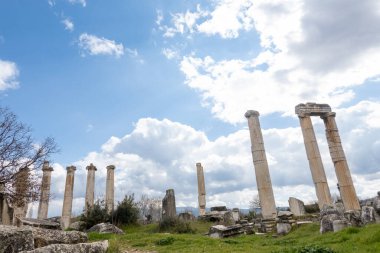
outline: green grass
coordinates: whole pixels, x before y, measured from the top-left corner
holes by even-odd
[[[145,226],[130,226],[123,228],[125,235],[102,235],[95,233],[90,233],[88,238],[92,241],[108,239],[110,243],[110,247],[109,252],[120,252],[125,249],[135,248],[144,251],[153,251],[165,253],[176,252],[191,253],[206,252],[210,253],[245,252],[280,253],[317,252],[328,252],[315,250],[322,248],[328,248],[337,253],[376,253],[380,252],[380,225],[370,225],[363,228],[348,228],[336,233],[319,234],[319,224],[305,224],[285,236],[274,238],[270,235],[244,235],[237,237],[222,239],[213,239],[203,235],[212,224],[203,222],[194,222],[190,225],[198,231],[194,234],[179,234],[157,233],[157,225],[154,224]],[[314,248],[315,251],[304,251],[303,247]]]

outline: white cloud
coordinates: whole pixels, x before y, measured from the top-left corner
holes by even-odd
[[[84,7],[86,7],[86,0],[67,0],[72,4],[80,4]]]
[[[170,60],[171,59],[175,59],[179,57],[179,52],[173,49],[167,48],[163,48],[162,53],[166,58]]]
[[[380,63],[380,41],[375,30],[380,30],[380,22],[379,5],[374,1],[368,1],[364,4],[356,1],[345,2],[336,0],[327,2],[322,4],[318,1],[256,1],[247,9],[240,10],[235,16],[246,15],[253,18],[255,28],[259,34],[262,47],[262,52],[250,60],[233,59],[216,61],[211,56],[199,57],[192,55],[183,58],[180,67],[186,77],[186,83],[201,93],[204,105],[208,106],[217,118],[227,122],[234,123],[245,121],[240,115],[250,108],[259,110],[263,114],[278,112],[293,115],[294,106],[300,102],[311,101],[324,102],[336,107],[351,100],[354,96],[352,88],[363,83],[372,78],[379,76],[380,71],[377,67]],[[232,2],[223,0],[217,8],[227,8]],[[232,37],[238,33],[230,32]],[[352,19],[353,12],[356,18]]]
[[[70,18],[65,18],[61,21],[62,23],[65,27],[65,30],[67,30],[71,32],[74,30],[74,24]]]
[[[201,162],[204,167],[207,197],[207,206],[224,205],[231,207],[249,207],[249,202],[257,192],[256,183],[250,148],[249,134],[247,129],[239,130],[226,136],[222,136],[213,141],[209,140],[204,133],[186,125],[165,119],[142,118],[137,122],[133,131],[121,138],[113,136],[102,146],[100,152],[91,152],[84,158],[74,163],[77,168],[74,188],[76,200],[73,211],[78,214],[83,210],[83,198],[85,193],[86,173],[85,167],[92,162],[97,167],[95,196],[104,196],[106,171],[106,166],[113,163],[116,167],[115,174],[115,199],[120,201],[125,194],[134,192],[138,196],[143,193],[156,197],[163,197],[166,189],[174,187],[178,206],[197,206],[196,162]],[[380,127],[367,119],[378,114],[380,103],[366,101],[343,110],[338,110],[336,119],[356,189],[361,198],[375,196],[380,181],[379,166],[380,162],[377,155],[380,151]],[[289,196],[297,197],[307,202],[317,199],[307,159],[301,131],[299,127],[278,129],[274,128],[262,130],[277,206],[286,206]],[[314,117],[313,121],[331,192],[337,193],[336,185],[337,181],[324,134],[322,119]],[[51,215],[59,215],[64,189],[64,179],[66,172],[62,166],[55,164],[52,181],[52,191],[55,199],[52,205]],[[354,131],[356,127],[364,130],[359,134]]]
[[[0,91],[9,89],[13,89],[18,87],[19,83],[17,80],[18,74],[19,76],[19,71],[16,64],[13,62],[0,60]]]
[[[122,44],[117,44],[115,41],[107,39],[103,37],[98,37],[94,35],[84,33],[80,35],[79,40],[79,45],[82,50],[86,53],[90,54],[91,55],[114,55],[115,57],[119,57],[123,55],[124,53],[124,48]]]

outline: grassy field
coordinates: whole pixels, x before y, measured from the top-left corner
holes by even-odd
[[[170,253],[171,252],[195,253],[202,252],[214,253],[235,252],[286,253],[311,252],[313,253],[326,252],[317,250],[318,246],[325,248],[333,249],[329,252],[346,253],[380,253],[380,225],[369,225],[363,228],[348,228],[342,231],[334,233],[319,234],[319,224],[307,224],[295,229],[289,234],[285,236],[275,238],[269,235],[245,235],[237,237],[222,239],[213,239],[203,235],[207,231],[211,224],[202,222],[193,222],[192,227],[198,231],[194,234],[179,234],[157,233],[157,225],[137,226],[124,227],[125,235],[109,235],[90,233],[90,241],[108,239],[110,243],[110,252],[122,252],[127,249],[138,249],[142,251],[149,251]],[[316,251],[301,251],[304,246],[314,247]]]

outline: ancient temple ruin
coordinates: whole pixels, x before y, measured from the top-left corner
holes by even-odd
[[[335,119],[336,113],[331,111],[331,107],[326,104],[307,103],[305,104],[300,104],[295,107],[295,112],[299,118],[304,139],[305,146],[310,168],[315,186],[319,205],[321,209],[325,205],[331,205],[332,201],[329,189],[318,146],[310,116],[318,116],[323,119],[326,131],[326,136],[331,157],[335,168],[335,172],[337,177],[341,196],[344,206],[346,210],[360,210],[360,206],[353,183],[342,145]]]

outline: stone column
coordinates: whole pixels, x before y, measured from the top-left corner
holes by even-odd
[[[277,214],[271,180],[267,161],[266,156],[262,134],[259,119],[259,112],[250,110],[245,113],[245,117],[248,119],[248,123],[251,141],[251,148],[256,177],[257,184],[259,197],[261,205],[263,218],[266,219],[275,218]]]
[[[8,203],[7,198],[6,200],[5,188],[4,184],[0,184],[0,210],[1,218],[0,216],[1,221],[0,223],[3,225],[11,225],[10,209]]]
[[[197,172],[198,188],[198,195],[199,211],[199,215],[202,216],[206,214],[206,197],[205,184],[203,168],[201,164],[202,163],[196,163]]]
[[[94,195],[95,177],[95,171],[98,169],[91,163],[90,165],[86,167],[87,173],[87,183],[86,188],[85,207],[85,212],[87,212],[89,208],[92,208],[94,204]]]
[[[176,207],[174,190],[172,189],[168,189],[167,191],[166,189],[166,194],[163,200],[162,201],[162,219],[175,218],[176,216]]]
[[[321,116],[324,122],[326,130],[326,135],[330,153],[332,160],[333,161],[342,199],[346,211],[351,210],[361,210],[360,206],[353,183],[348,165],[346,159],[344,151],[342,146],[340,137],[337,126],[335,120],[335,112],[330,112],[332,113],[327,113],[323,116]]]
[[[28,205],[26,197],[27,193],[30,189],[29,170],[29,168],[21,168],[17,174],[16,176],[15,183],[16,198],[17,198],[13,204],[13,225],[16,226],[20,226],[21,224],[18,220],[25,218],[27,213],[28,207]]]
[[[302,132],[304,140],[305,147],[313,180],[315,187],[318,200],[318,204],[320,209],[325,205],[332,205],[332,200],[328,184],[319,149],[315,134],[310,116],[311,115],[305,114],[299,114],[299,118]]]
[[[106,167],[107,169],[106,189],[106,207],[108,212],[111,213],[114,209],[114,173],[115,167],[114,165],[110,165]]]
[[[63,228],[63,229],[67,229],[70,225],[71,221],[72,206],[73,196],[74,178],[75,170],[76,172],[76,167],[74,166],[70,166],[66,168],[67,172],[65,188],[63,205],[62,210],[61,224]]]
[[[53,168],[49,166],[49,162],[45,161],[42,168],[43,174],[42,178],[41,191],[40,200],[38,210],[38,214],[37,219],[47,219],[48,213],[48,208],[50,196],[51,175],[52,170],[53,172]]]

